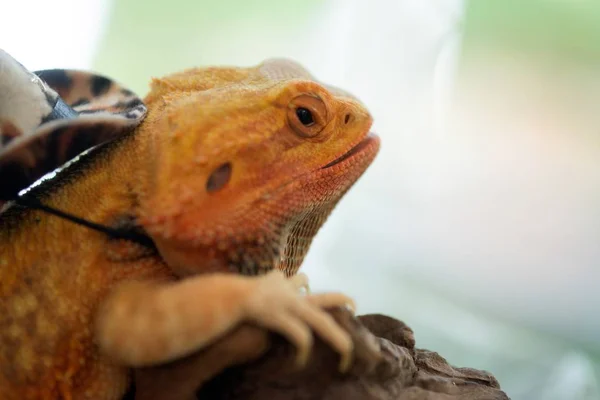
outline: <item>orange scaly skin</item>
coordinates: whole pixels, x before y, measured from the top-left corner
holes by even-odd
[[[132,368],[164,363],[202,349],[244,322],[260,325],[286,336],[298,348],[298,363],[307,361],[314,331],[340,352],[342,368],[349,366],[353,346],[347,334],[323,311],[323,307],[352,303],[345,295],[331,293],[302,296],[298,288],[306,283],[304,275],[295,275],[314,236],[337,202],[367,168],[377,153],[380,140],[368,134],[372,119],[363,106],[348,94],[315,82],[299,65],[277,59],[252,68],[218,68],[194,69],[153,81],[148,98],[148,117],[134,133],[96,150],[28,194],[53,207],[104,225],[141,229],[157,246],[152,250],[133,243],[110,239],[106,235],[41,212],[13,207],[0,216],[0,399],[68,398],[119,399],[127,389]],[[309,109],[313,123],[303,124],[295,110]]]

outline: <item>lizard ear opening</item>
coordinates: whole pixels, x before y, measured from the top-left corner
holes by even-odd
[[[323,129],[327,123],[327,108],[323,100],[316,96],[303,94],[297,97],[292,100],[288,109],[288,122],[293,131],[301,137],[313,137],[319,134]]]
[[[231,177],[231,173],[232,169],[231,163],[228,162],[221,165],[216,169],[212,172],[207,181],[206,185],[206,189],[208,193],[214,192],[224,187],[229,181]]]

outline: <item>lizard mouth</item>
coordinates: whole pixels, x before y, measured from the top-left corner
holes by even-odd
[[[370,131],[361,141],[356,144],[348,151],[342,155],[331,162],[320,168],[323,169],[327,169],[334,166],[342,163],[363,153],[375,150],[379,142],[379,137]]]

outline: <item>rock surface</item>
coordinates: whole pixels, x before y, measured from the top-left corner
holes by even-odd
[[[345,310],[332,310],[332,316],[352,334],[355,344],[356,353],[355,363],[348,374],[340,374],[337,369],[339,358],[325,343],[317,340],[308,366],[300,371],[293,364],[294,350],[287,342],[278,337],[271,337],[263,330],[249,326],[243,327],[224,340],[228,344],[224,348],[231,353],[232,343],[242,349],[247,350],[240,360],[254,360],[235,367],[226,369],[212,379],[204,378],[209,374],[206,369],[207,362],[216,365],[227,362],[225,353],[217,342],[214,346],[217,350],[211,352],[210,348],[203,353],[163,366],[138,371],[136,375],[136,399],[219,399],[276,400],[280,399],[367,400],[391,399],[398,400],[496,400],[509,399],[501,390],[497,381],[490,373],[468,368],[457,368],[448,364],[444,358],[432,351],[416,349],[412,330],[402,322],[383,315],[373,314],[354,318]]]

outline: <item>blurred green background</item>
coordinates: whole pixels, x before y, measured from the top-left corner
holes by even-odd
[[[114,2],[105,36],[101,43],[94,64],[95,68],[118,77],[138,91],[144,92],[150,75],[158,76],[191,66],[218,64],[245,65],[256,64],[269,57],[294,57],[305,52],[315,17],[325,4],[318,0],[284,2],[272,0],[236,1],[207,1],[179,0],[150,2],[134,0]],[[319,54],[318,49],[312,49],[305,54]]]

